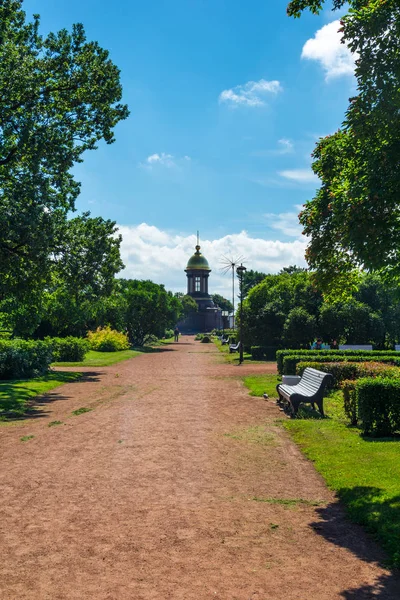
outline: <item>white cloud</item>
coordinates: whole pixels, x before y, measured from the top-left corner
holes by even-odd
[[[316,32],[315,37],[308,40],[303,47],[301,57],[306,59],[318,61],[325,70],[327,80],[337,77],[354,74],[354,62],[357,57],[357,54],[352,54],[347,46],[341,43],[342,34],[338,31],[340,27],[340,21],[336,20],[324,26]]]
[[[278,147],[277,153],[281,154],[285,154],[292,153],[294,149],[294,145],[289,139],[283,138],[279,140],[278,139],[278,143],[279,149]]]
[[[284,170],[279,172],[280,176],[292,181],[299,183],[313,183],[318,184],[319,179],[313,172],[310,168],[305,169],[300,169]]]
[[[144,162],[139,163],[139,167],[149,170],[158,165],[164,167],[171,169],[172,168],[177,167],[178,163],[182,163],[182,161],[188,162],[192,160],[189,156],[185,155],[182,159],[176,158],[173,155],[162,152],[163,153],[155,153],[147,157]]]
[[[245,256],[244,262],[247,268],[269,273],[276,273],[285,266],[295,264],[305,267],[304,254],[307,239],[301,236],[300,228],[295,232],[294,219],[295,213],[285,213],[281,215],[268,215],[269,225],[289,235],[296,236],[294,240],[289,242],[251,237],[246,231],[212,240],[200,240],[201,250],[208,261],[212,270],[210,277],[209,288],[210,293],[219,293],[231,298],[231,279],[221,272],[223,256]],[[124,271],[120,273],[120,277],[143,279],[150,279],[156,282],[165,284],[166,289],[174,291],[186,291],[186,276],[184,272],[188,259],[194,253],[196,242],[196,235],[179,235],[161,230],[156,227],[143,223],[135,226],[120,226],[119,231],[122,235],[121,255],[126,267]]]
[[[255,107],[265,105],[265,95],[275,95],[283,90],[279,81],[273,80],[272,82],[262,79],[257,82],[250,81],[243,85],[240,85],[230,89],[222,91],[219,97],[219,103],[227,103],[234,107],[241,106],[246,106]]]
[[[296,212],[289,212],[277,214],[273,214],[269,213],[264,215],[264,217],[267,221],[270,228],[274,229],[281,232],[286,236],[293,237],[303,240],[302,231],[302,227],[299,222],[298,215],[303,207],[300,205],[296,205]]]

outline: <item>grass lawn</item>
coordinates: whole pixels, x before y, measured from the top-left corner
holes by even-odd
[[[144,352],[137,350],[123,350],[125,351],[111,352],[105,352],[89,351],[82,362],[59,362],[53,363],[53,366],[71,366],[98,367],[107,366],[138,356]]]
[[[324,478],[329,488],[335,491],[342,502],[351,520],[364,526],[381,544],[388,553],[391,565],[400,567],[400,439],[374,439],[361,437],[359,429],[349,426],[344,414],[342,393],[338,391],[330,394],[323,402],[327,418],[323,419],[310,408],[300,409],[301,418],[281,421],[307,457],[312,460],[317,470]],[[276,376],[270,375],[245,377],[244,382],[252,395],[261,395],[265,392],[274,397],[276,393],[274,388]]]
[[[5,421],[23,416],[29,406],[30,400],[36,396],[43,394],[65,383],[71,382],[79,379],[82,375],[81,373],[67,372],[50,373],[45,376],[29,380],[17,380],[0,382],[0,421]]]
[[[258,375],[245,377],[243,380],[245,385],[250,391],[250,396],[261,396],[265,393],[272,397],[276,397],[276,386],[282,379],[276,374],[265,374],[263,375]]]
[[[225,360],[230,363],[235,364],[239,362],[239,352],[231,353],[229,351],[229,344],[224,345],[215,337],[213,337],[213,341],[223,355]],[[245,360],[249,360],[253,362],[251,354],[244,351],[243,356]]]
[[[99,352],[90,350],[85,356],[84,360],[81,362],[56,362],[51,365],[53,366],[64,366],[77,367],[81,366],[88,367],[98,367],[109,366],[129,359],[142,354],[160,351],[159,348],[172,342],[174,338],[168,338],[170,339],[159,340],[151,345],[140,348],[135,348],[127,350],[114,352]]]

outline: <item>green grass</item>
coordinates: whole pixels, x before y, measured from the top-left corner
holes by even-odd
[[[361,437],[359,429],[349,427],[345,420],[341,392],[336,392],[324,401],[327,419],[313,418],[285,421],[284,425],[306,456],[312,460],[317,470],[324,478],[329,488],[335,491],[344,505],[351,520],[364,526],[372,533],[385,549],[390,557],[391,565],[400,566],[400,439],[373,440]],[[311,410],[303,413],[315,417]]]
[[[25,435],[20,438],[20,442],[21,441],[23,442],[28,441],[34,438],[36,436],[32,435]]]
[[[82,373],[66,372],[55,372],[39,378],[28,380],[17,380],[0,382],[0,421],[6,421],[24,416],[33,398],[43,394],[65,383],[74,381],[81,377]]]
[[[264,374],[262,375],[257,375],[245,377],[243,380],[244,384],[250,391],[250,396],[263,396],[264,393],[268,394],[269,397],[277,397],[276,389],[276,385],[280,382],[280,377],[278,380],[278,375],[274,374]]]
[[[85,413],[89,412],[93,410],[93,408],[84,407],[80,407],[82,408],[77,409],[73,411],[72,410],[72,415],[77,416],[78,416]]]
[[[68,366],[77,367],[81,366],[86,367],[99,367],[112,365],[129,359],[139,355],[143,353],[143,351],[135,350],[123,350],[125,351],[109,352],[105,352],[89,351],[82,362],[59,362],[53,363],[53,366]]]
[[[300,498],[287,499],[283,498],[273,498],[257,497],[255,496],[250,499],[257,502],[262,502],[275,505],[281,505],[285,507],[295,507],[299,505],[308,506],[320,506],[325,503],[320,501],[316,501],[308,500]]]
[[[351,520],[364,526],[378,540],[388,553],[391,565],[400,567],[400,439],[388,439],[382,440],[363,438],[360,434],[360,430],[349,426],[344,412],[342,391],[333,391],[324,400],[324,407],[327,418],[323,419],[317,411],[313,411],[309,405],[300,406],[298,418],[282,421],[283,425],[307,457],[313,461],[316,469],[324,478],[329,488],[335,491],[342,502]],[[260,396],[265,393],[272,397],[277,397],[275,387],[278,382],[278,375],[266,375],[246,377],[244,381],[251,395]],[[254,498],[254,500],[270,502],[269,499]]]

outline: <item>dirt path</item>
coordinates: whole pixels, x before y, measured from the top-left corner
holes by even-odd
[[[8,600],[207,600],[365,600],[374,598],[396,600],[400,599],[400,579],[380,566],[383,558],[376,547],[359,528],[346,522],[333,496],[275,421],[281,414],[273,403],[248,396],[236,375],[266,368],[262,366],[237,367],[222,363],[215,346],[186,341],[156,354],[144,355],[105,369],[88,369],[85,381],[69,384],[48,395],[34,419],[0,428],[1,471],[0,476],[0,598]],[[95,409],[72,417],[72,411],[85,407]],[[22,443],[21,436],[35,436]],[[48,426],[53,421],[63,421],[60,425]]]

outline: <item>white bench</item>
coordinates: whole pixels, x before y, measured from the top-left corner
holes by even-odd
[[[231,344],[229,347],[229,351],[230,353],[237,352],[239,351],[240,345],[240,341],[236,344]]]
[[[316,403],[322,417],[324,416],[323,405],[323,397],[326,386],[333,379],[332,375],[312,368],[307,367],[304,371],[299,383],[295,385],[278,384],[276,388],[279,398],[278,402],[284,399],[288,401],[292,409],[293,414],[296,416],[300,403],[310,403],[314,409]]]
[[[372,345],[339,345],[339,350],[373,350]]]

